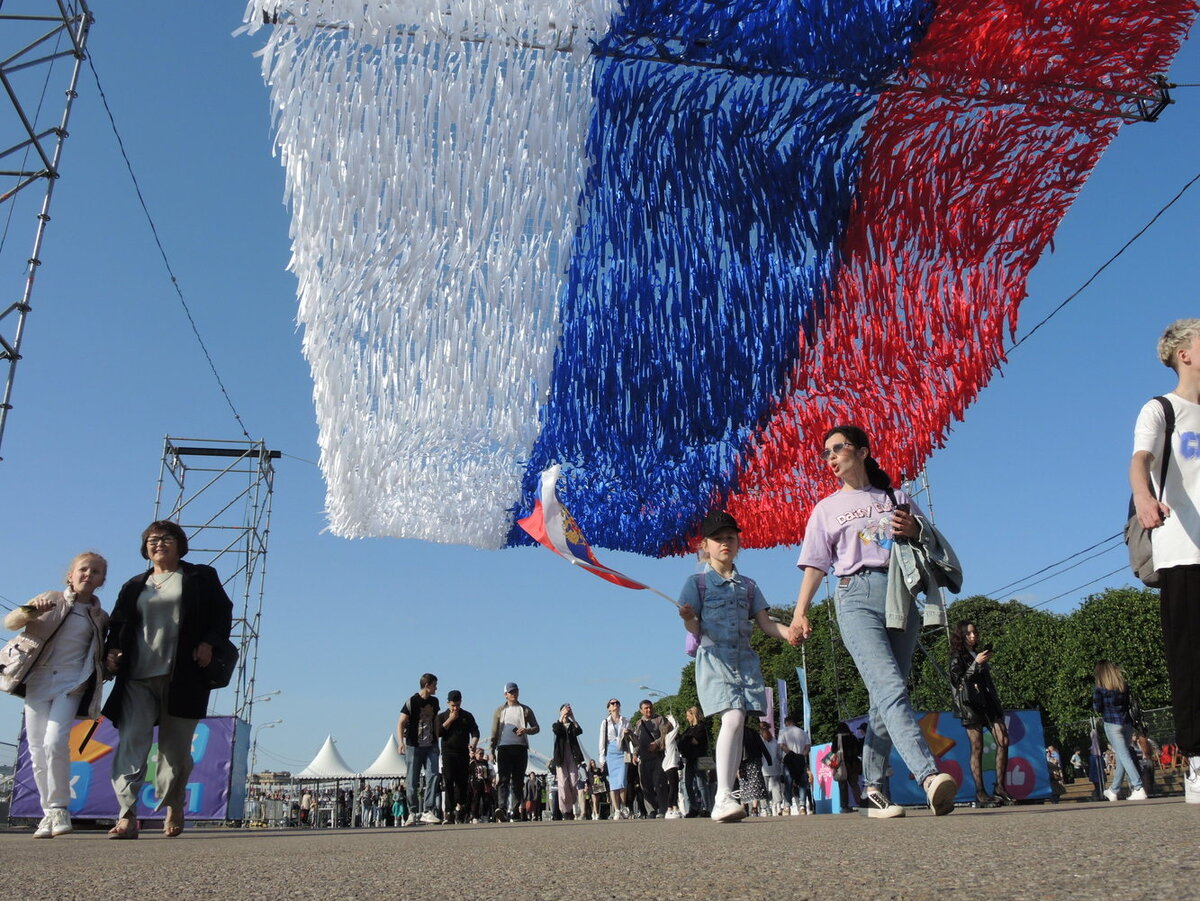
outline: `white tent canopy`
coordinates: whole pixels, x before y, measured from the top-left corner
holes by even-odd
[[[407,776],[407,764],[404,758],[399,753],[394,735],[389,735],[386,744],[374,762],[364,771],[360,775],[365,778],[398,778]]]
[[[325,743],[311,762],[294,777],[298,779],[325,780],[352,779],[356,777],[357,773],[349,768],[337,748],[332,736],[327,736]]]

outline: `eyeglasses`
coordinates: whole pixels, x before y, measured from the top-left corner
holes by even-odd
[[[173,544],[178,540],[172,536],[151,536],[146,539],[146,545],[169,544]]]
[[[823,449],[820,454],[821,460],[828,460],[832,457],[846,450],[852,450],[856,447],[848,442],[838,442],[831,447]]]

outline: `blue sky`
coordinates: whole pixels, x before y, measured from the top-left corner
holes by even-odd
[[[96,1],[90,52],[172,266],[231,396],[252,435],[287,454],[278,463],[257,689],[282,693],[256,708],[256,722],[285,721],[260,735],[258,766],[299,769],[332,733],[350,766],[365,769],[382,747],[421,672],[432,671],[485,723],[511,678],[546,725],[564,700],[575,705],[590,749],[608,697],[616,695],[632,710],[646,685],[673,692],[683,663],[683,633],[672,606],[650,594],[614,588],[535,548],[495,552],[390,539],[346,541],[325,533],[310,376],[300,353],[281,167],[273,156],[268,96],[254,55],[264,36],[235,38],[241,3],[191,4],[185,18],[146,0]],[[0,546],[0,598],[16,604],[59,584],[69,558],[84,548],[107,555],[112,577],[100,597],[110,607],[120,583],[141,569],[136,540],[153,512],[163,435],[232,440],[241,435],[190,331],[146,224],[89,71],[85,71],[70,125],[0,462],[8,538]],[[987,593],[1114,534],[1123,523],[1133,418],[1143,400],[1174,385],[1153,352],[1163,324],[1197,314],[1199,186],[1011,358],[928,465],[934,513],[964,561],[964,594]],[[1181,88],[1160,122],[1125,127],[1096,169],[1031,278],[1018,334],[1023,334],[1072,292],[1200,170],[1200,88]],[[1123,570],[1080,591],[1071,590],[1123,565],[1122,548],[1018,594],[1024,602],[1068,611],[1090,592],[1130,582]],[[794,547],[744,553],[739,563],[774,604],[791,605],[798,587]],[[11,300],[20,295],[37,207],[17,204],[0,253],[0,283]],[[694,563],[600,551],[601,561],[674,594]],[[1170,75],[1178,83],[1200,83],[1200,49],[1187,43]],[[0,698],[0,738],[14,740],[19,727],[20,701]],[[63,73],[57,73],[45,108],[58,118]],[[233,692],[222,692],[215,711],[230,711]],[[549,752],[548,733],[534,747]]]

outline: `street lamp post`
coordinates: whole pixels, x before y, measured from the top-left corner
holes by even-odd
[[[263,729],[272,728],[277,725],[283,723],[283,718],[278,720],[263,724],[259,726],[255,729],[250,758],[250,768],[248,778],[248,782],[253,782],[257,756],[257,747],[258,735]]]
[[[644,685],[639,685],[638,690],[646,692],[648,698],[652,699],[673,698],[672,694]],[[668,713],[674,716],[674,703],[673,700],[668,706]]]

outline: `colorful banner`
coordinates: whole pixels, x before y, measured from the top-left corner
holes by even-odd
[[[1040,710],[1005,711],[1009,740],[1009,757],[1007,767],[1007,791],[1016,800],[1048,799],[1053,797],[1045,755],[1045,742]],[[961,723],[951,712],[918,713],[921,729],[937,761],[939,770],[953,776],[960,786],[955,802],[966,804],[975,800],[975,788],[970,773],[970,741]],[[830,769],[821,761],[832,747],[829,742],[812,746],[810,763],[813,776],[813,797],[817,813],[841,813],[840,797]],[[893,749],[890,761],[891,776],[888,788],[892,802],[906,806],[920,806],[926,804],[924,792],[915,782],[898,753]],[[991,792],[994,787],[995,746],[990,732],[985,732],[983,762],[985,791]],[[866,717],[860,717],[846,722],[854,733]]]
[[[204,718],[198,723],[192,741],[193,770],[188,782],[184,814],[190,820],[242,819],[245,799],[246,766],[250,729],[249,724],[230,716]],[[92,724],[91,720],[77,720],[71,729],[70,746],[71,816],[84,819],[116,819],[119,813],[111,778],[113,752],[119,741],[119,733],[107,719],[102,720],[81,754],[78,747]],[[9,817],[41,819],[42,812],[33,774],[25,728],[22,723]],[[139,799],[138,817],[148,819],[162,818],[166,812],[157,810],[159,803],[154,787],[157,752],[157,730],[149,752],[146,782]]]
[[[808,691],[806,671],[805,667],[797,667],[796,670],[801,690],[802,704],[802,727],[811,738],[811,709]]]

